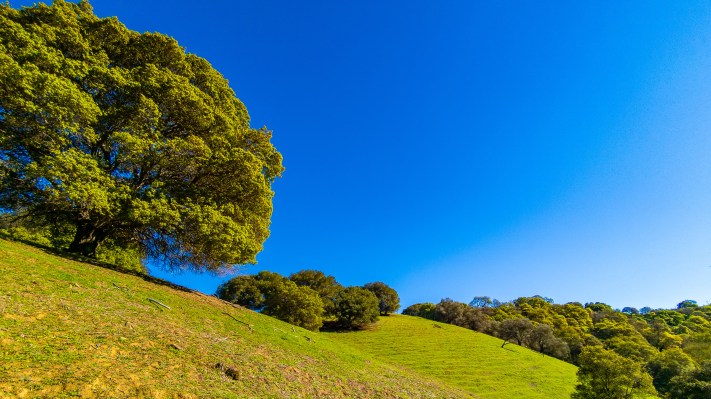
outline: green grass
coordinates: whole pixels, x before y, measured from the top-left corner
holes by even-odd
[[[513,344],[501,348],[502,340],[466,329],[411,316],[393,315],[381,318],[377,326],[369,331],[342,333],[329,333],[330,338],[350,345],[379,359],[400,365],[406,369],[435,377],[450,384],[461,388],[483,399],[534,398],[569,398],[576,383],[576,367],[572,365]]]
[[[499,340],[447,325],[434,329],[433,322],[402,316],[382,318],[377,329],[356,333],[314,333],[230,304],[147,276],[134,275],[53,255],[42,249],[0,239],[0,398],[450,398],[492,398],[563,397],[573,389],[575,367],[511,345],[501,350]],[[171,308],[167,309],[147,299],[151,298]]]
[[[0,398],[58,398],[73,397],[98,398],[468,398],[469,394],[435,379],[404,371],[317,333],[313,333],[239,307],[235,307],[216,298],[165,285],[157,281],[51,255],[40,249],[0,239]],[[151,302],[148,297],[167,305],[169,310]],[[251,330],[235,319],[253,326]]]

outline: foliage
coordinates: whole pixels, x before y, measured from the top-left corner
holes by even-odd
[[[216,294],[221,299],[238,304],[274,317],[286,322],[314,331],[318,330],[323,325],[323,303],[317,292],[306,286],[299,286],[275,272],[262,271],[256,275],[245,275],[232,278],[218,287]]]
[[[96,257],[98,248],[110,239],[113,248],[139,248],[141,255],[160,259],[167,267],[188,268],[217,272],[230,269],[236,264],[253,263],[269,233],[272,204],[271,182],[283,172],[282,158],[270,142],[270,131],[250,128],[248,112],[225,80],[206,60],[185,52],[174,39],[157,33],[139,33],[129,30],[115,18],[97,18],[86,1],[75,4],[57,0],[50,7],[42,4],[16,11],[5,4],[0,5],[0,207],[16,216],[31,217],[34,225],[73,227],[70,251]]]
[[[259,310],[263,308],[264,304],[264,296],[260,290],[258,281],[251,275],[244,275],[233,278],[222,284],[217,289],[216,294],[219,298],[245,307],[252,310]]]
[[[381,315],[386,315],[390,313],[395,312],[400,308],[400,301],[397,293],[394,289],[382,282],[372,282],[364,285],[363,288],[367,289],[375,294],[379,301],[379,311]]]
[[[638,395],[651,394],[656,393],[653,386],[651,377],[643,370],[642,365],[619,355],[612,351],[597,347],[589,347],[584,350],[579,359],[579,368],[577,372],[579,383],[576,387],[576,391],[570,398],[575,399],[631,399]]]
[[[122,245],[117,245],[113,239],[110,238],[105,241],[101,247],[97,248],[96,255],[97,260],[111,264],[127,270],[132,270],[141,273],[147,274],[148,272],[147,268],[142,264],[141,253],[139,246],[135,243],[129,243]]]
[[[326,276],[322,271],[314,270],[303,270],[289,275],[289,279],[300,286],[305,286],[311,288],[319,294],[323,303],[324,309],[324,315],[333,317],[335,309],[335,300],[338,293],[343,290],[343,286],[339,284],[333,276]]]
[[[670,382],[669,397],[673,399],[707,399],[711,397],[711,361],[707,360],[697,369],[688,371],[679,376],[672,378]]]
[[[361,329],[377,321],[379,313],[379,302],[377,297],[370,291],[360,287],[348,287],[338,293],[335,303],[335,312],[338,322],[342,328],[349,329]]]
[[[469,304],[469,306],[476,308],[484,308],[491,307],[495,308],[501,305],[501,302],[497,299],[493,299],[487,296],[475,296]]]
[[[504,340],[502,347],[508,342],[514,342],[521,346],[528,341],[528,337],[533,329],[533,325],[530,320],[523,318],[519,318],[515,319],[507,319],[500,323],[496,331],[496,335]]]
[[[666,394],[670,392],[671,388],[671,380],[676,377],[681,376],[686,373],[695,369],[695,365],[692,359],[679,348],[672,348],[657,354],[653,359],[648,362],[647,368],[653,379],[653,383],[657,390],[661,394]]]
[[[687,299],[677,304],[677,309],[692,308],[698,308],[698,304],[697,301]]]
[[[317,292],[306,286],[299,286],[287,279],[277,283],[270,287],[270,295],[265,295],[264,306],[261,313],[275,317],[281,320],[304,328],[313,331],[317,331],[323,325],[323,303]]]
[[[579,357],[586,348],[598,347],[613,351],[617,354],[636,363],[644,364],[654,377],[653,383],[660,392],[668,392],[669,379],[682,378],[677,374],[682,368],[679,364],[686,364],[683,359],[689,358],[693,362],[700,362],[711,357],[711,305],[699,305],[693,300],[682,301],[676,309],[626,308],[621,311],[613,310],[611,306],[600,302],[588,303],[584,306],[577,302],[558,304],[543,296],[521,297],[513,301],[490,306],[495,301],[485,296],[478,296],[468,305],[446,298],[434,306],[434,315],[426,304],[416,304],[405,309],[404,314],[419,316],[452,324],[491,334],[504,339],[503,346],[512,342],[579,365]],[[688,377],[694,373],[682,373]],[[681,362],[675,366],[674,361]]]
[[[568,359],[570,351],[566,342],[562,339],[555,336],[552,327],[547,324],[540,323],[534,326],[530,331],[527,338],[527,346],[543,354],[547,354],[560,359]]]
[[[402,311],[402,315],[406,315],[420,317],[432,320],[436,320],[436,305],[432,303],[426,302],[428,303],[419,303],[411,305]]]

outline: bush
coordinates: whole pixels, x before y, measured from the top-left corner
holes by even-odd
[[[335,305],[335,311],[338,322],[342,328],[349,329],[360,329],[377,321],[379,314],[379,299],[370,291],[360,287],[348,287],[339,293],[336,298]]]
[[[260,310],[264,304],[264,297],[254,276],[248,275],[236,277],[226,282],[218,287],[216,294],[219,298],[248,308],[254,310]]]
[[[410,306],[403,310],[402,314],[406,315],[413,316],[421,317],[426,319],[435,320],[436,316],[436,305],[432,303],[426,302],[428,303],[422,303],[414,304]]]
[[[374,293],[379,301],[379,311],[382,316],[396,311],[400,308],[399,297],[397,293],[394,289],[382,282],[373,282],[364,285],[364,288]]]
[[[577,373],[579,383],[576,387],[576,391],[572,394],[571,399],[630,399],[634,397],[643,397],[647,394],[656,394],[651,376],[644,371],[641,364],[625,358],[612,351],[597,347],[589,347],[584,349],[579,358],[580,366]]]
[[[318,331],[323,324],[323,303],[318,293],[310,288],[305,286],[298,286],[293,282],[285,279],[283,282],[275,284],[270,294],[265,297],[264,307],[261,313],[275,317],[283,321],[314,331]]]
[[[307,286],[298,286],[293,282],[276,273],[264,271],[254,275],[238,276],[219,286],[216,294],[219,298],[232,302],[292,324],[314,331],[318,330],[323,325],[323,303],[318,293]]]
[[[335,308],[335,300],[338,293],[343,290],[343,286],[337,282],[333,276],[326,276],[323,272],[315,270],[303,270],[291,275],[289,279],[298,285],[309,287],[318,293],[324,305],[324,316],[334,316]]]

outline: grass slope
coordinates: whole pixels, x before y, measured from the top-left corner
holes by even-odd
[[[459,327],[410,316],[392,315],[388,317],[381,317],[377,326],[369,331],[342,333],[328,333],[331,339],[346,343],[375,357],[420,373],[436,377],[446,382],[459,387],[483,399],[536,398],[569,398],[576,383],[576,367],[572,365],[513,344],[501,348],[502,340]]]
[[[446,383],[395,367],[321,334],[309,332],[242,308],[238,308],[212,297],[180,289],[150,278],[144,278],[51,255],[40,249],[0,239],[0,398],[71,397],[100,398],[297,398],[468,398],[470,394]],[[147,299],[165,304],[170,310]]]

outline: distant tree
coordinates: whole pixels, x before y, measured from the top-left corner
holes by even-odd
[[[282,157],[271,143],[271,131],[250,127],[248,112],[224,77],[205,60],[189,53],[173,39],[162,34],[132,32],[115,18],[97,18],[87,0],[76,3],[55,0],[50,7],[42,4],[17,10],[0,3],[0,208],[35,225],[72,227],[73,236],[67,250],[90,257],[98,256],[99,248],[111,239],[114,247],[138,248],[141,254],[158,260],[169,268],[218,272],[232,269],[237,264],[254,263],[269,234],[273,192],[270,185],[283,172]]]
[[[519,345],[524,345],[527,341],[533,329],[533,325],[530,320],[523,318],[516,319],[507,319],[503,321],[498,325],[497,336],[504,340],[502,346],[503,348],[507,342],[514,342]]]
[[[335,314],[339,324],[342,328],[351,329],[359,329],[376,322],[379,314],[379,299],[370,291],[360,287],[348,287],[338,293],[335,302]]]
[[[673,377],[670,382],[669,387],[669,397],[672,399],[706,399],[711,398],[711,360],[705,360],[698,369],[688,371],[679,376]]]
[[[585,304],[585,308],[589,309],[595,312],[612,312],[613,310],[611,306],[601,302],[597,302],[593,303],[587,303]]]
[[[648,370],[653,379],[653,383],[658,392],[664,395],[669,393],[672,389],[671,382],[672,379],[694,370],[695,366],[693,360],[679,348],[673,348],[663,351],[650,360],[647,365]]]
[[[254,278],[257,282],[259,288],[262,293],[265,297],[268,296],[273,295],[278,286],[285,283],[288,279],[278,273],[269,271],[260,271],[258,274],[254,275]]]
[[[554,304],[554,299],[552,298],[539,295],[534,295],[534,298],[540,298],[544,300],[546,302],[550,304]]]
[[[621,312],[629,315],[638,315],[640,312],[636,308],[632,307],[624,307]]]
[[[436,320],[436,305],[432,303],[418,303],[410,306],[403,310],[402,314],[411,316],[415,316],[424,318],[432,320]]]
[[[640,314],[645,315],[653,311],[654,310],[650,307],[646,306],[640,309]]]
[[[283,281],[277,282],[272,286],[270,295],[265,296],[264,307],[261,313],[275,317],[281,320],[304,328],[309,330],[316,331],[323,325],[323,303],[319,294],[307,286],[298,286],[290,280],[284,279]]]
[[[694,308],[695,308],[699,307],[697,301],[687,299],[677,304],[677,309]]]
[[[471,306],[477,308],[491,307],[493,303],[493,301],[490,297],[486,296],[476,296],[470,301],[469,306]]]
[[[394,289],[382,282],[372,282],[364,285],[363,288],[367,289],[375,294],[379,301],[379,311],[382,316],[397,311],[400,307],[400,302],[398,294]]]
[[[322,271],[312,270],[303,270],[291,275],[289,279],[300,286],[306,286],[317,292],[320,296],[324,304],[324,314],[327,316],[333,316],[335,311],[335,300],[338,293],[344,289],[342,285],[338,283],[334,277],[329,275],[325,275]]]
[[[455,301],[449,298],[444,298],[435,307],[435,320],[445,323],[457,325],[461,326],[465,324],[465,314],[468,308],[471,308],[466,304]]]
[[[572,395],[571,399],[632,399],[638,395],[642,397],[646,394],[656,394],[652,382],[652,378],[643,370],[642,365],[619,355],[612,351],[606,350],[600,347],[589,347],[584,349],[579,358],[578,383],[576,390]]]
[[[231,279],[218,287],[216,294],[219,298],[248,308],[254,310],[258,310],[262,308],[264,304],[264,297],[259,287],[259,282],[251,275],[243,275]]]
[[[323,303],[319,294],[307,286],[298,286],[293,282],[277,273],[267,271],[263,271],[255,275],[238,276],[219,286],[217,292],[219,298],[259,311],[266,315],[272,316],[286,322],[311,330],[317,330],[323,325]]]
[[[561,339],[555,336],[553,329],[548,324],[536,324],[526,338],[528,347],[541,353],[561,359],[569,359],[570,351],[567,344]]]

